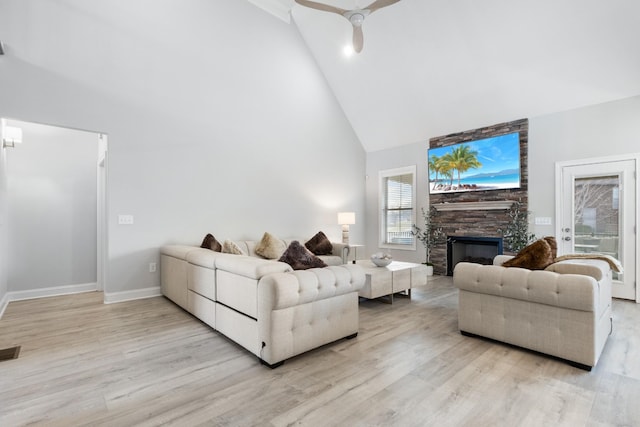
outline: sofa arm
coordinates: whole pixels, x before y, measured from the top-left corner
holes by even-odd
[[[350,264],[339,266],[333,266],[266,275],[258,282],[258,304],[263,305],[262,309],[275,310],[296,306],[353,292],[358,292],[365,284],[365,275],[361,266]]]
[[[613,273],[611,269],[606,261],[591,259],[585,259],[579,260],[575,260],[569,260],[557,262],[550,265],[544,270],[555,272],[561,274],[575,274],[586,275],[594,278],[595,280],[600,281]]]
[[[170,256],[177,259],[186,260],[188,254],[194,251],[198,251],[203,249],[196,246],[184,245],[163,245],[160,250],[161,255],[165,255]]]

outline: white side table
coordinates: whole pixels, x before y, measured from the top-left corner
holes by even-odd
[[[354,264],[356,264],[357,256],[357,249],[360,248],[364,248],[365,246],[366,245],[358,244],[349,244],[349,247],[353,249],[353,252],[354,258],[352,262]],[[348,263],[348,260],[347,261]]]

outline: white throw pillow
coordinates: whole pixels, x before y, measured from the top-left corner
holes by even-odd
[[[222,246],[222,253],[226,253],[240,255],[246,255],[244,251],[234,242],[230,240],[225,240]]]
[[[265,232],[260,242],[256,245],[255,249],[255,253],[267,259],[279,259],[287,248],[286,247],[283,241],[278,239],[269,233]]]

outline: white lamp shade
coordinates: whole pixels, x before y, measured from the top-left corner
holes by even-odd
[[[356,223],[355,220],[355,213],[353,212],[341,212],[339,213],[338,214],[338,224],[341,225],[352,225]]]
[[[3,141],[14,144],[17,143],[22,143],[22,129],[17,127],[9,126],[5,126],[3,134]]]

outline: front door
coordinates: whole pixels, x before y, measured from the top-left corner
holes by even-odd
[[[637,216],[636,197],[636,179],[637,157],[624,158],[589,160],[558,163],[556,167],[559,195],[556,205],[556,219],[559,254],[584,253],[594,253],[611,255],[622,263],[624,270],[623,274],[613,273],[613,297],[639,301],[636,286],[636,270],[637,266],[636,247],[637,242],[636,229]]]

